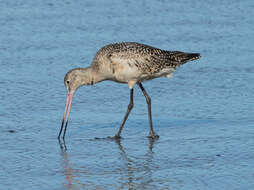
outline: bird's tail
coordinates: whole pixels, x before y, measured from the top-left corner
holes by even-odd
[[[181,63],[186,63],[186,62],[200,59],[200,54],[198,53],[183,53],[179,55],[178,59],[179,59]]]
[[[200,58],[200,54],[198,53],[187,53],[179,51],[168,51],[169,58],[171,62],[174,62],[174,64],[179,65],[177,66],[187,63],[185,62],[196,60]]]

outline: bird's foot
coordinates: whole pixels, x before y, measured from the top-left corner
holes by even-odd
[[[109,136],[106,138],[110,139],[118,140],[122,139],[122,137],[118,135],[114,135],[116,136],[111,136],[113,137]]]
[[[148,138],[153,139],[154,140],[159,138],[159,134],[158,136],[155,132],[150,132]]]
[[[110,136],[99,138],[101,137],[95,137],[94,140],[119,140],[123,138],[120,136],[114,135],[116,136]]]

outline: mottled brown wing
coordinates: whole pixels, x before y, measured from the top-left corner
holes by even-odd
[[[128,42],[124,43],[117,43],[108,45],[102,48],[98,51],[94,61],[96,65],[96,59],[105,57],[109,60],[112,65],[123,64],[127,64],[131,67],[136,67],[142,72],[155,74],[154,73],[160,72],[163,68],[172,68],[174,69],[190,60],[194,60],[199,58],[200,54],[191,54],[178,51],[169,51],[163,50],[150,46],[133,42]]]
[[[140,72],[153,74],[159,72],[163,69],[168,67],[173,68],[177,68],[175,67],[179,66],[179,62],[173,58],[173,59],[167,54],[163,55],[161,51],[160,54],[154,53],[148,52],[150,53],[141,52],[137,53],[135,50],[135,52],[131,52],[129,48],[128,51],[123,52],[114,52],[109,55],[109,59],[110,59],[112,64],[127,64],[131,67],[135,67],[142,71]]]

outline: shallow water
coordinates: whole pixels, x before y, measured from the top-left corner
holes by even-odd
[[[0,62],[1,66],[0,125],[0,189],[158,189],[254,189],[254,183],[254,137],[253,120],[254,68],[254,35],[253,4],[251,0],[241,1],[182,1],[131,1],[65,1],[20,1],[0,1]],[[66,92],[63,82],[64,75],[71,68],[88,66],[99,47],[117,41],[135,41],[159,47],[163,49],[178,50],[190,52],[200,52],[202,57],[198,64],[191,62],[179,68],[171,79],[162,78],[147,82],[144,86],[152,99],[152,107],[155,130],[161,137],[153,143],[147,139],[148,129],[147,109],[145,99],[137,86],[134,91],[134,108],[122,133],[123,138],[120,142],[105,138],[114,135],[126,110],[129,99],[129,91],[127,85],[105,82],[79,89],[75,95],[65,144],[56,140],[64,110]]]

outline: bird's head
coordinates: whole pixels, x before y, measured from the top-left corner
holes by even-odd
[[[80,88],[80,80],[81,80],[77,72],[77,70],[71,70],[67,73],[66,74],[64,78],[64,84],[67,90],[67,93],[70,94],[74,94],[75,92],[78,88],[79,86]]]
[[[77,89],[81,86],[86,85],[92,85],[93,83],[92,76],[90,68],[75,68],[77,69],[73,69],[66,73],[65,77],[64,78],[64,83],[68,94],[74,94]]]
[[[65,75],[64,79],[64,83],[67,90],[66,104],[65,109],[64,115],[62,121],[61,129],[58,137],[60,137],[63,128],[65,117],[67,116],[63,138],[65,135],[65,134],[69,118],[70,111],[71,107],[72,101],[74,94],[79,87],[85,85],[92,85],[93,83],[92,71],[91,68],[77,68],[71,70]]]

